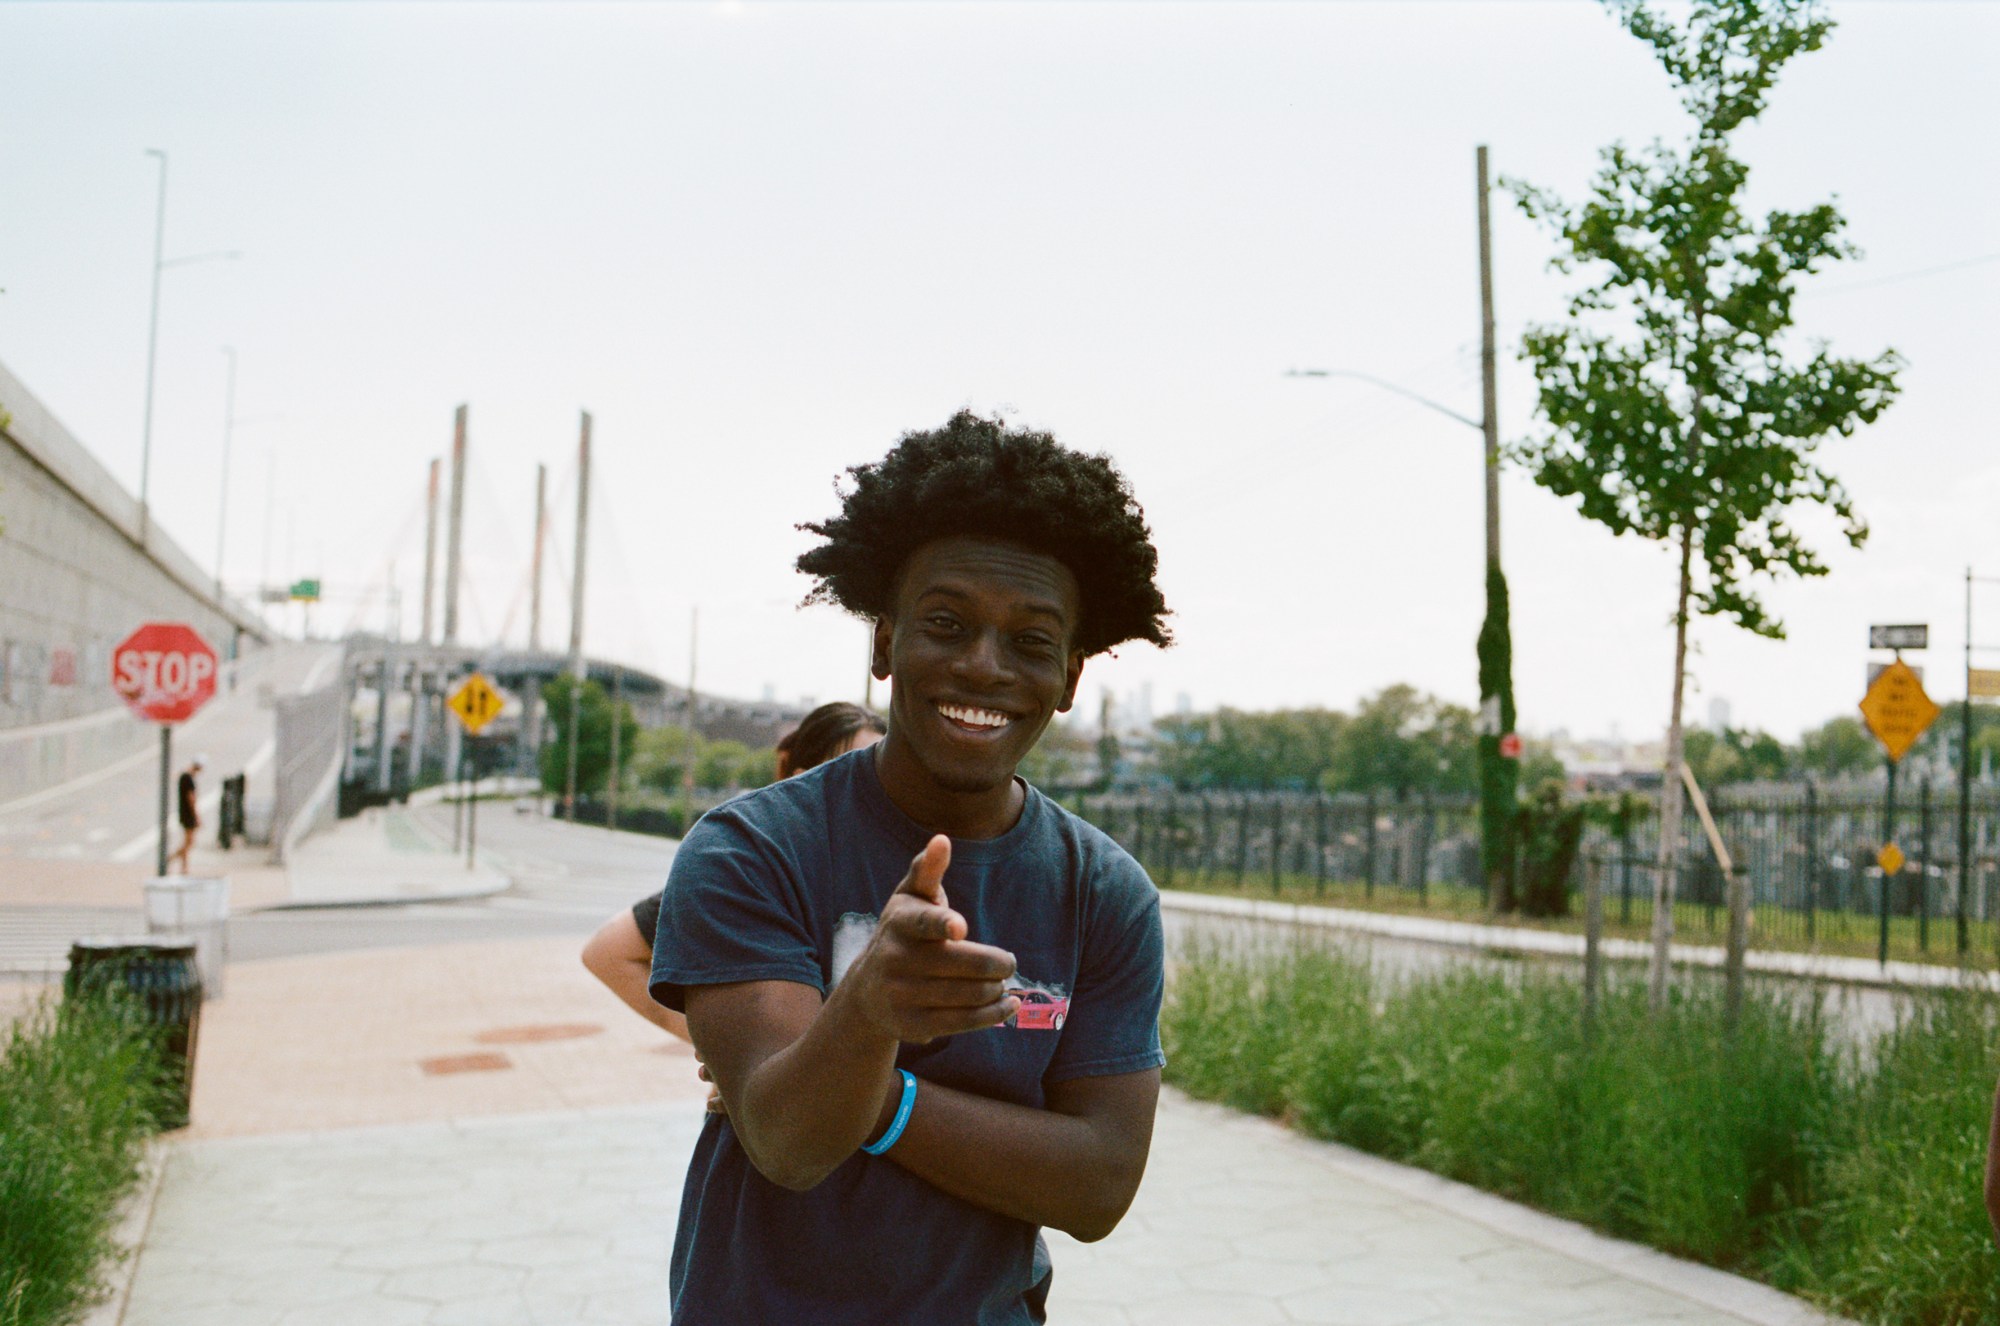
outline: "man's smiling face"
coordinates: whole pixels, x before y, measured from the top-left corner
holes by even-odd
[[[1081,609],[1077,580],[1059,560],[996,538],[960,536],[930,542],[913,553],[901,571],[893,616],[877,623],[874,664],[877,676],[893,676],[890,734],[882,755],[885,784],[895,777],[921,802],[941,793],[959,797],[997,792],[1010,796],[1012,775],[1055,713],[1071,707],[1083,660],[1072,646]]]

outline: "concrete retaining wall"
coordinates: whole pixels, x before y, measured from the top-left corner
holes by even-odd
[[[243,604],[217,598],[212,576],[155,527],[142,530],[137,502],[6,368],[0,365],[0,414],[11,420],[0,431],[0,805],[95,770],[153,746],[151,728],[131,721],[109,689],[109,654],[118,641],[146,620],[182,620],[194,626],[225,660],[254,652],[267,639],[262,625]]]

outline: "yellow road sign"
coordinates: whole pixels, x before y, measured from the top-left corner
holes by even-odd
[[[504,702],[499,692],[483,674],[473,672],[448,698],[447,705],[458,718],[468,733],[475,735],[500,714]]]
[[[1930,700],[1915,672],[1899,659],[1883,669],[1869,686],[1859,707],[1866,725],[1882,744],[1890,760],[1897,763],[1940,713],[1938,706]]]
[[[1894,876],[1899,873],[1905,861],[1904,854],[1896,844],[1891,843],[1883,846],[1878,853],[1877,862],[1885,876]]]
[[[1968,669],[1968,694],[1974,698],[2000,698],[2000,670],[1988,669]]]

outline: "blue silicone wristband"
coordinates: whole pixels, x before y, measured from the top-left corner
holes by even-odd
[[[899,1140],[912,1114],[918,1081],[910,1070],[899,1069],[903,1084],[900,1100],[892,1121],[881,1137],[874,1142],[862,1146],[862,1151],[871,1155],[880,1155],[886,1152]]]

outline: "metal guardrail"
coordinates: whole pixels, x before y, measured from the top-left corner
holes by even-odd
[[[1376,896],[1401,907],[1449,901],[1474,905],[1482,898],[1477,807],[1472,799],[1209,791],[1085,796],[1079,811],[1138,858],[1163,888],[1179,881],[1213,889]],[[1738,798],[1723,789],[1710,797],[1712,815],[1747,890],[1756,936],[1805,947],[1874,941],[1886,886],[1875,856],[1882,842],[1883,810],[1880,798],[1801,785]],[[1975,788],[1971,803],[1973,856],[1959,861],[1956,790],[1920,785],[1913,804],[1899,810],[1897,836],[1908,862],[1886,885],[1896,952],[1948,959],[1960,952],[2000,954],[2000,788]],[[1650,925],[1659,858],[1656,802],[1634,799],[1594,810],[1562,890],[1570,914],[1580,913],[1586,856],[1602,861],[1606,922],[1625,929]],[[1677,864],[1677,932],[1726,938],[1728,881],[1693,814],[1688,814],[1674,853]]]

